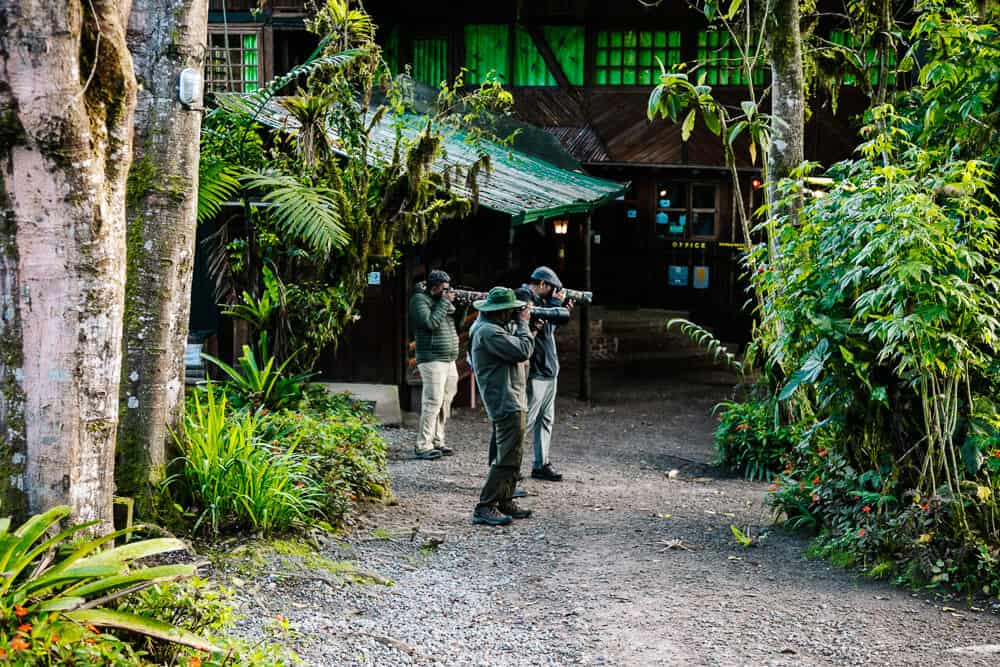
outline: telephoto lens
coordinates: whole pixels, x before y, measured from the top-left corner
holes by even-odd
[[[567,299],[586,304],[592,304],[593,292],[589,291],[580,291],[567,288],[564,288],[564,292]]]
[[[563,307],[550,307],[530,306],[531,318],[547,321],[565,319],[568,311]]]
[[[461,304],[470,304],[477,300],[486,299],[487,293],[473,291],[453,288],[448,290],[455,295],[455,302]]]

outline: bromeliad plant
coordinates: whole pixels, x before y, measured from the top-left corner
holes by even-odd
[[[44,626],[47,632],[43,641],[49,645],[53,634],[65,641],[92,636],[90,628],[107,627],[145,635],[159,641],[172,642],[204,651],[218,650],[211,642],[191,632],[154,618],[113,609],[116,601],[157,584],[185,579],[195,574],[194,565],[180,564],[141,567],[134,565],[137,560],[187,548],[181,540],[165,538],[144,540],[114,547],[114,540],[130,533],[132,528],[99,537],[85,537],[96,522],[75,525],[60,532],[59,523],[70,515],[70,508],[61,506],[32,517],[12,531],[10,518],[0,519],[0,620],[0,634],[8,638],[4,651],[31,651],[36,637],[35,626]]]
[[[202,354],[202,357],[219,367],[230,379],[220,386],[234,408],[255,411],[265,408],[272,411],[294,406],[302,399],[304,384],[312,374],[303,374],[288,376],[283,374],[294,358],[294,354],[279,365],[274,356],[269,355],[267,332],[262,331],[256,350],[248,345],[244,345],[242,354],[238,361],[239,370],[208,354]]]

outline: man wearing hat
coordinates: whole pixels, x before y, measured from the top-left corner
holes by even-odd
[[[528,387],[528,398],[529,404],[526,431],[528,439],[533,443],[534,457],[531,476],[536,479],[555,482],[562,481],[562,475],[552,467],[549,457],[551,438],[554,421],[554,413],[558,374],[560,369],[555,337],[556,327],[568,322],[571,315],[572,301],[565,303],[561,280],[550,267],[540,266],[532,272],[529,283],[517,291],[520,298],[530,298],[532,305],[548,308],[556,308],[560,316],[556,318],[551,317],[537,323],[535,345],[531,360]]]
[[[491,461],[491,466],[473,515],[473,524],[497,526],[509,524],[511,520],[527,518],[532,512],[518,508],[512,498],[522,459],[527,407],[526,387],[527,381],[527,362],[532,354],[534,339],[529,326],[530,310],[527,303],[518,300],[511,288],[493,287],[485,298],[473,304],[481,315],[472,329],[471,354],[484,406],[491,421],[496,441],[496,452]]]
[[[450,412],[450,406],[457,392],[458,376],[456,361],[459,351],[459,339],[456,328],[456,309],[453,303],[454,295],[450,290],[450,276],[442,270],[433,270],[428,275],[425,288],[417,290],[410,299],[409,310],[410,323],[414,330],[417,367],[422,381],[422,400],[418,436],[415,445],[415,454],[418,459],[431,460],[452,454],[453,450],[445,445],[445,428]]]

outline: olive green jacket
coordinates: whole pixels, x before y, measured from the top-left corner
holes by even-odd
[[[526,397],[528,361],[531,357],[534,345],[528,322],[518,319],[513,334],[507,329],[480,316],[472,327],[471,360],[485,408],[490,418],[496,420],[514,412],[527,411],[527,401]]]
[[[418,290],[411,298],[409,305],[409,317],[416,344],[416,360],[418,364],[432,361],[455,362],[459,353],[459,338],[455,323],[456,308],[449,300],[439,297],[434,299],[425,290]]]

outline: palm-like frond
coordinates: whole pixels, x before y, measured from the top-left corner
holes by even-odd
[[[229,200],[238,192],[240,185],[238,178],[240,171],[235,165],[222,161],[213,161],[202,159],[199,165],[199,181],[197,207],[197,221],[202,223],[213,218],[218,215],[224,203]]]
[[[350,241],[342,224],[341,212],[337,204],[337,193],[332,189],[301,181],[290,175],[268,175],[252,172],[241,179],[247,187],[262,191],[262,200],[273,205],[270,212],[277,224],[290,234],[315,250],[325,255],[330,253],[333,249],[345,246]]]
[[[668,321],[666,325],[668,331],[675,326],[679,327],[686,336],[713,356],[713,362],[739,374],[743,374],[743,365],[735,355],[728,351],[724,344],[720,341],[709,331],[694,323],[682,318],[675,318]]]

